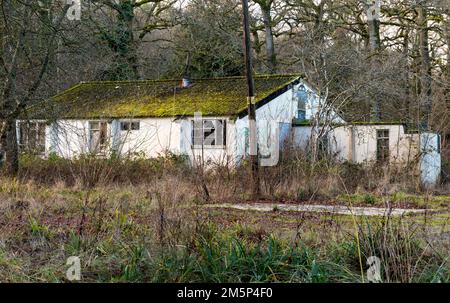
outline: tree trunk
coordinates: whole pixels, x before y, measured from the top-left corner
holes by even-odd
[[[140,76],[138,68],[138,58],[137,54],[136,43],[134,39],[133,28],[133,26],[134,12],[132,12],[131,16],[127,21],[126,23],[128,35],[127,33],[128,39],[128,50],[127,59],[128,63],[131,68],[133,77],[133,79],[140,79]]]
[[[113,80],[134,79],[139,79],[140,77],[138,69],[138,62],[136,46],[135,44],[133,30],[133,22],[135,18],[134,10],[135,8],[132,2],[128,0],[119,2],[115,7],[116,12],[117,10],[117,22],[114,29],[111,33],[107,31],[103,32],[104,37],[108,42],[111,49],[115,54],[117,59],[117,65],[114,71],[114,74],[109,77]]]
[[[371,51],[374,53],[379,51],[381,47],[380,32],[380,23],[378,13],[375,7],[373,6],[369,6],[367,14],[368,23],[369,43]],[[379,5],[379,0],[374,1],[376,2],[375,6]]]
[[[403,33],[403,59],[405,63],[404,78],[404,101],[403,105],[404,109],[404,115],[409,122],[412,118],[411,113],[411,99],[410,101],[411,96],[410,73],[410,68],[408,64],[409,50],[409,29],[404,29],[402,33]]]
[[[373,5],[368,4],[367,13],[367,19],[369,39],[370,55],[370,60],[372,71],[372,83],[370,84],[372,87],[376,86],[377,79],[378,75],[379,77],[381,61],[380,63],[379,53],[381,48],[380,35],[380,30],[379,11],[380,1],[376,0],[371,4]],[[382,118],[381,109],[381,105],[382,101],[379,92],[374,88],[375,91],[371,97],[373,101],[372,100],[371,121],[380,121]]]
[[[1,144],[0,144],[3,148],[5,153],[4,155],[5,157],[3,165],[2,170],[6,175],[14,177],[17,175],[19,168],[18,145],[17,144],[16,120],[12,119],[5,120],[5,127],[4,132],[1,139]]]
[[[445,38],[447,45],[447,58],[446,71],[447,81],[449,81],[450,83],[450,9],[448,9],[446,14],[445,15],[444,31],[446,34],[445,33]]]
[[[419,47],[421,60],[420,77],[420,104],[422,109],[423,115],[423,121],[422,123],[424,127],[428,128],[429,126],[432,107],[431,92],[431,73],[430,56],[428,44],[428,33],[426,4],[422,2],[417,5],[417,22],[419,38]]]
[[[265,7],[261,7],[263,17],[263,21],[265,29],[266,52],[267,58],[267,63],[269,71],[269,73],[273,74],[276,73],[276,64],[277,66],[275,48],[274,43],[274,39],[272,27],[272,19],[270,9],[270,5],[269,5]]]
[[[52,0],[47,0],[43,1],[39,1],[40,8],[39,13],[41,21],[40,26],[40,33],[42,33],[39,38],[39,48],[44,49],[49,48],[49,55],[48,72],[51,74],[57,74],[58,70],[57,54],[58,46],[58,41],[55,41],[52,46],[48,48],[49,38],[53,33],[53,20],[55,17],[52,13],[50,8],[52,4]],[[52,94],[56,94],[58,90],[57,87],[50,87],[55,90],[50,93]]]

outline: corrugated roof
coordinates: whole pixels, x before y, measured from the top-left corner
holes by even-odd
[[[247,104],[246,97],[246,82],[244,77],[227,77],[211,79],[194,79],[191,87],[180,89],[180,80],[111,81],[83,82],[61,93],[44,103],[27,109],[26,117],[34,119],[118,118],[125,117],[159,117],[190,116],[197,112],[201,112],[205,116],[217,116],[240,115],[246,111]],[[256,102],[260,105],[270,100],[283,91],[293,82],[299,79],[300,75],[259,75],[255,77]]]

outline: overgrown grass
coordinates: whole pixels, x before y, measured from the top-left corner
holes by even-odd
[[[384,177],[371,176],[362,167],[345,164],[341,166],[322,160],[312,166],[303,159],[283,159],[280,166],[261,170],[264,198],[289,202],[342,200],[345,204],[374,206],[394,203],[439,209],[439,214],[400,218],[381,218],[363,219],[331,214],[286,214],[275,207],[271,213],[264,213],[211,209],[201,207],[205,203],[242,201],[248,197],[246,186],[248,172],[220,165],[204,172],[189,168],[183,159],[169,154],[156,159],[100,159],[89,157],[67,160],[51,157],[48,161],[32,157],[21,158],[21,170],[18,179],[0,178],[0,282],[66,281],[66,259],[71,256],[79,256],[82,264],[82,281],[93,282],[366,282],[367,259],[373,255],[381,259],[381,279],[388,282],[450,282],[448,224],[448,196],[406,191],[408,186],[396,185],[398,190],[369,190],[376,184],[392,189],[394,185],[383,183]]]
[[[224,213],[218,214],[222,220],[194,203],[188,203],[170,189],[157,194],[158,202],[143,187],[79,189],[62,187],[49,189],[36,185],[19,185],[26,190],[13,194],[16,182],[10,182],[11,190],[5,187],[0,196],[3,202],[0,208],[0,281],[42,281],[65,282],[66,260],[69,256],[79,256],[82,263],[82,281],[103,282],[360,282],[365,281],[366,259],[371,256],[378,256],[382,262],[382,280],[392,282],[450,282],[446,234],[433,234],[434,238],[443,237],[432,244],[424,231],[427,226],[399,219],[357,220],[357,229],[339,218],[304,216],[291,220],[286,230],[279,222],[288,221],[285,213],[276,210],[271,217],[262,214],[258,221],[254,214],[239,213],[239,219],[223,218]],[[364,268],[361,275],[360,252]],[[357,242],[355,231],[359,236]]]

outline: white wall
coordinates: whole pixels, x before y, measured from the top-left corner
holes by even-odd
[[[172,118],[155,118],[112,120],[108,121],[108,136],[110,148],[116,150],[123,155],[135,153],[139,153],[149,157],[155,157],[169,151],[178,154],[187,154],[193,162],[202,158],[206,161],[217,163],[225,163],[236,164],[244,154],[245,144],[245,134],[248,129],[248,116],[233,121],[227,117],[206,117],[213,119],[227,119],[227,143],[225,147],[217,147],[191,148],[192,117],[176,119]],[[267,142],[260,142],[269,140],[271,135],[277,133],[281,138],[280,142],[288,135],[291,127],[292,120],[297,114],[297,99],[295,95],[297,89],[303,84],[310,93],[310,99],[307,104],[307,119],[311,118],[317,107],[318,98],[314,91],[305,83],[300,83],[291,87],[271,101],[256,110],[259,132],[258,141],[262,144]],[[89,152],[89,122],[94,120],[60,120],[47,128],[48,136],[46,143],[46,153],[54,152],[60,156],[69,158]],[[120,131],[120,121],[140,121],[140,130]],[[276,151],[271,148],[268,153]]]
[[[108,142],[109,146],[108,153],[115,149],[122,155],[128,155],[138,153],[148,157],[156,157],[169,150],[175,153],[180,153],[180,124],[169,118],[158,119],[148,118],[143,119],[134,119],[112,120],[108,121]],[[89,152],[89,122],[98,120],[60,120],[49,128],[49,145],[48,150],[54,152],[60,156],[69,158]],[[139,122],[140,126],[139,130],[120,131],[120,121],[131,122],[129,121]]]
[[[354,158],[347,157],[347,159],[359,163],[376,161],[377,140],[376,136],[377,130],[389,129],[389,151],[390,163],[403,163],[417,159],[418,153],[418,134],[406,134],[403,125],[358,125],[350,128],[350,142],[348,152]]]
[[[440,136],[438,134],[430,133],[422,133],[420,137],[420,148],[422,155],[420,166],[421,176],[424,187],[431,187],[439,181],[441,170],[440,140]]]
[[[328,134],[330,150],[340,161],[349,161],[355,163],[372,163],[376,161],[377,140],[376,135],[377,130],[385,129],[389,130],[389,141],[390,163],[395,164],[418,163],[420,170],[422,183],[426,186],[434,186],[439,180],[441,169],[441,157],[439,149],[439,135],[432,133],[413,134],[405,133],[404,125],[346,125],[330,129]],[[293,141],[295,146],[302,148],[306,148],[310,140],[313,128],[310,126],[299,126],[293,128]]]
[[[202,155],[205,162],[224,163],[227,161],[232,161],[235,149],[235,126],[233,121],[225,117],[204,117],[208,119],[224,119],[227,121],[226,132],[226,147],[216,147],[192,148],[191,143],[192,122],[193,117],[179,119],[173,118],[153,118],[112,120],[108,122],[108,131],[109,149],[108,154],[113,150],[117,151],[120,155],[142,155],[149,158],[159,156],[169,151],[175,154],[187,154],[192,161],[199,161]],[[53,152],[62,157],[70,158],[89,152],[89,122],[98,120],[61,120],[51,126],[46,127],[48,134],[46,141],[46,148],[47,152]],[[139,121],[140,126],[139,130],[133,130],[121,131],[120,126],[120,121],[127,122],[135,122]]]
[[[131,155],[137,153],[143,154],[147,157],[157,157],[169,151],[175,154],[180,154],[180,122],[172,118],[146,118],[144,119],[128,119],[116,120],[118,136],[114,140],[115,144],[117,144],[119,154],[124,155]],[[127,122],[140,122],[140,126],[139,130],[134,130],[120,131],[120,121]]]
[[[406,134],[403,125],[346,125],[332,128],[328,131],[328,135],[330,150],[338,159],[351,161],[357,163],[372,162],[376,161],[377,140],[376,136],[377,130],[385,129],[389,130],[389,141],[390,161],[391,163],[412,161],[418,154],[418,144],[419,134]],[[300,126],[294,127],[293,136],[295,145],[301,147],[307,146],[311,135],[312,127],[308,126]]]
[[[302,84],[308,93],[309,98],[305,105],[306,113],[306,119],[310,119],[316,114],[319,109],[319,99],[316,93],[307,83],[300,81],[298,84],[294,85],[285,92],[266,104],[257,109],[256,112],[258,143],[261,146],[266,146],[271,144],[265,141],[274,141],[269,134],[280,134],[278,142],[282,144],[291,126],[293,119],[297,117],[298,107],[298,102],[296,92]],[[234,152],[234,156],[237,163],[246,153],[246,145],[248,145],[248,132],[249,125],[248,116],[236,120],[236,131],[237,135],[236,144],[236,148]],[[279,152],[272,147],[272,152]]]
[[[88,152],[88,133],[89,135],[88,128],[88,121],[76,120],[60,120],[47,127],[51,129],[52,134],[50,142],[51,148],[49,151],[53,152],[62,157],[71,158]]]

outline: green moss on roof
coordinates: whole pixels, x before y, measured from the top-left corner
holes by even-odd
[[[105,81],[83,82],[57,95],[45,103],[28,110],[28,118],[63,118],[69,119],[82,118],[109,118],[132,117],[158,117],[191,116],[196,112],[201,112],[205,116],[222,116],[235,115],[246,110],[246,82],[244,77],[228,77],[212,79],[201,79],[193,80],[193,85],[188,88],[179,89],[180,80],[113,81]],[[259,75],[255,77],[256,102],[262,101],[299,78],[299,75]]]

